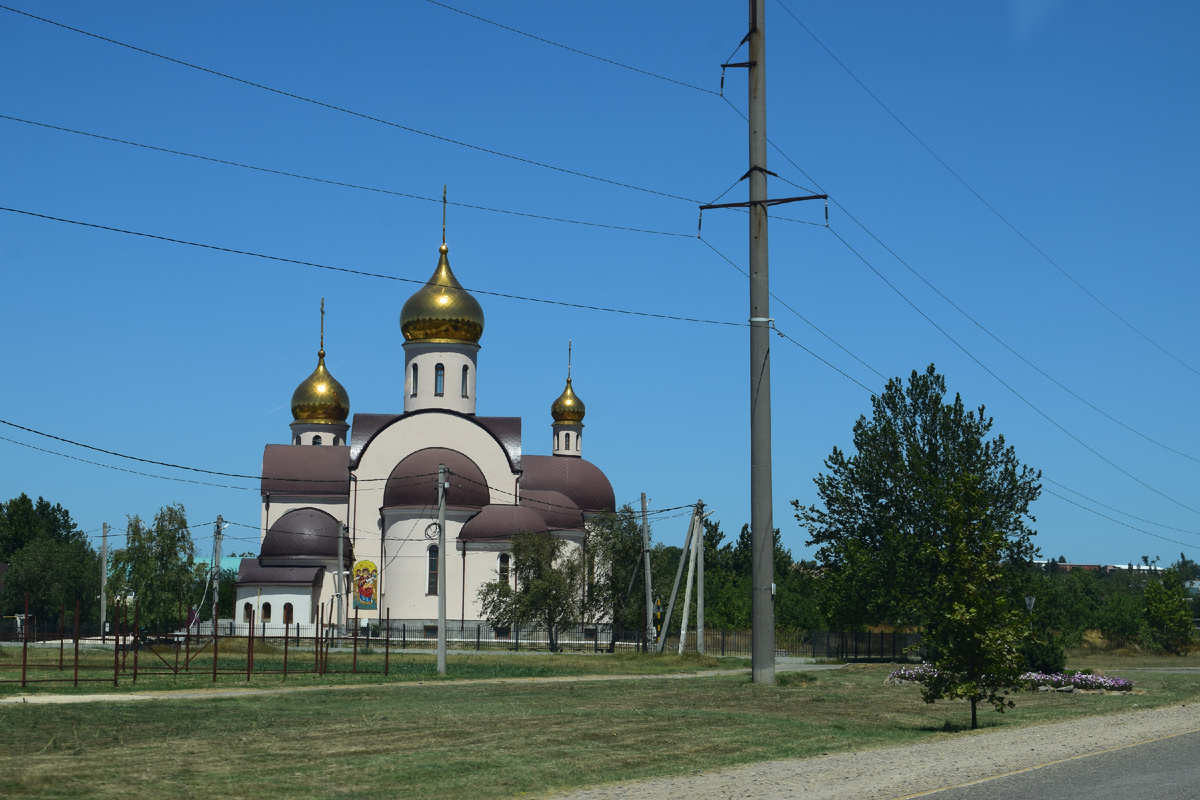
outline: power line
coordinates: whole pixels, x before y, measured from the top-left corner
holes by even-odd
[[[302,102],[446,143],[549,170],[631,190],[692,203],[701,202],[693,199],[645,188],[560,167],[457,140],[307,97],[268,86],[136,46],[0,4],[2,9],[76,33],[214,76]]]
[[[863,256],[859,253],[834,229],[830,228],[830,232],[855,256],[923,318],[949,341],[1011,393],[1048,422],[1096,457],[1133,481],[1169,501],[1195,514],[1200,514],[1200,511],[1168,495],[1135,476],[1097,451],[1048,415],[1003,379],[960,343],[889,281]]]
[[[7,207],[0,207],[2,211],[58,222],[221,252],[310,267],[359,276],[423,285],[428,281],[345,268],[278,256],[196,242],[170,237],[91,223]],[[577,309],[675,321],[724,326],[748,327],[748,323],[714,320],[606,307],[492,291],[465,286],[467,291],[475,294]]]
[[[778,0],[780,6],[869,96],[956,180],[972,195],[1039,255],[1098,305],[1152,346],[1194,374],[1200,375],[1200,371],[1188,364],[1156,342],[1112,308],[1106,304],[1039,247],[975,189],[928,145],[906,124],[873,92],[784,4],[783,0]]]
[[[468,12],[434,0],[425,0],[431,4],[493,26],[569,52],[599,61],[603,63],[700,92],[717,95],[717,92],[658,74],[556,42]]]
[[[439,204],[443,202],[442,198],[424,196],[392,190],[327,179],[279,170],[161,147],[1,114],[1,119],[148,150],[173,155],[280,176],[345,188],[371,192],[420,201]],[[554,222],[645,234],[690,238],[690,234],[652,230],[588,221],[571,219],[451,201],[447,201],[448,206]]]

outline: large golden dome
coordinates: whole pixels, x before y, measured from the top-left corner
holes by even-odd
[[[345,388],[327,371],[324,360],[325,352],[322,348],[318,354],[318,364],[314,372],[299,385],[294,392],[291,403],[294,421],[322,424],[344,424],[349,414],[349,400]]]
[[[400,325],[406,341],[478,342],[483,334],[484,316],[481,306],[459,283],[450,269],[447,246],[443,243],[440,248],[440,259],[430,280],[405,302],[400,317]]]
[[[566,386],[563,392],[554,402],[551,407],[551,414],[555,424],[582,425],[582,421],[585,415],[585,408],[584,404],[573,391],[571,378],[568,377]]]

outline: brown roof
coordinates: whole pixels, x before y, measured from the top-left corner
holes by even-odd
[[[556,491],[522,489],[519,505],[535,510],[543,519],[550,530],[582,530],[584,521],[582,511],[571,499],[564,494]]]
[[[342,533],[342,524],[325,511],[310,507],[288,511],[271,525],[262,543],[260,558],[315,559],[336,559],[338,552],[338,535],[343,537],[343,557],[352,561],[352,546],[350,538]]]
[[[537,490],[561,492],[586,513],[615,510],[615,495],[610,482],[601,470],[589,462],[579,458],[564,456],[526,455],[523,460],[522,491]]]
[[[384,507],[438,507],[438,479],[439,465],[445,465],[449,473],[446,501],[448,507],[461,508],[480,508],[488,504],[490,495],[485,476],[477,465],[463,453],[446,448],[426,448],[406,456],[392,471],[384,489]]]
[[[350,448],[342,446],[286,445],[266,445],[264,452],[261,488],[262,494],[291,495],[347,496],[349,492],[349,462]]]
[[[308,566],[264,567],[259,565],[257,559],[247,558],[242,560],[236,581],[236,585],[255,585],[259,586],[276,585],[311,586],[316,585],[325,567]]]
[[[517,533],[542,533],[548,530],[546,523],[537,512],[523,506],[497,504],[484,507],[480,513],[470,519],[463,527],[458,536],[459,540],[482,541],[506,541]]]
[[[422,409],[405,415],[365,414],[353,414],[350,441],[350,465],[357,468],[363,452],[373,439],[390,425],[403,418],[427,414],[445,414],[459,417],[479,426],[495,439],[505,452],[512,470],[517,473],[521,468],[521,419],[517,417],[478,417],[444,409]]]

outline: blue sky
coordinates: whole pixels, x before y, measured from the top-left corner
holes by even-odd
[[[707,211],[697,238],[698,204],[746,200],[747,158],[745,71],[730,69],[720,96],[721,62],[744,60],[745,3],[348,3],[93,4],[11,0],[0,20],[0,207],[0,255],[5,285],[0,323],[6,366],[0,420],[105,450],[235,475],[258,475],[263,444],[287,442],[291,391],[314,368],[321,297],[326,298],[326,361],[358,412],[396,412],[402,405],[401,305],[437,262],[443,184],[448,185],[450,263],[487,313],[479,378],[479,413],[524,417],[525,452],[550,452],[549,406],[565,382],[567,339],[573,339],[575,387],[587,406],[585,455],[610,475],[620,503],[646,492],[654,509],[705,501],[732,535],[749,517],[747,226],[742,211]],[[969,406],[983,405],[1023,461],[1044,471],[1047,491],[1034,507],[1043,553],[1092,563],[1200,556],[1200,427],[1193,412],[1200,380],[1195,231],[1200,164],[1196,154],[1199,7],[1185,3],[769,3],[766,12],[770,196],[829,193],[829,229],[820,202],[775,208],[770,230],[773,301],[773,369],[775,522],[796,557],[811,555],[788,501],[814,501],[813,478],[887,379],[934,363]],[[66,506],[86,531],[180,501],[205,552],[217,514],[235,522],[225,552],[256,550],[257,483],[132,462],[0,424],[0,496],[40,495]],[[708,321],[688,322],[491,296],[485,292]],[[686,518],[659,520],[655,538],[680,543]],[[34,214],[211,246],[205,248],[42,218]],[[372,273],[372,278],[277,259]]]

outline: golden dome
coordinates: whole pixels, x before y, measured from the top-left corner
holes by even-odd
[[[440,259],[430,280],[405,302],[400,317],[400,325],[406,341],[438,341],[449,342],[460,341],[478,343],[482,335],[484,324],[484,314],[478,302],[462,287],[451,271],[447,255],[448,249],[444,242],[440,248]]]
[[[318,354],[318,364],[314,372],[299,385],[294,392],[291,403],[294,421],[324,424],[344,424],[349,414],[349,400],[345,388],[327,371],[324,361],[325,352],[322,348]]]
[[[571,378],[568,377],[566,386],[563,392],[554,402],[551,407],[551,414],[555,424],[582,425],[582,421],[585,415],[585,408],[584,404],[573,391]]]

